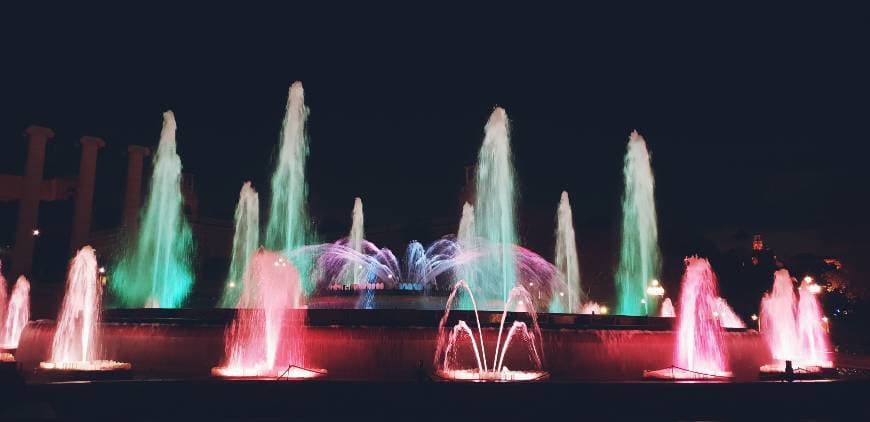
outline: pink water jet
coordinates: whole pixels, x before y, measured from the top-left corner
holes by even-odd
[[[40,368],[48,370],[83,371],[129,370],[131,364],[101,359],[99,347],[99,328],[101,307],[102,285],[97,279],[97,260],[93,249],[89,246],[84,246],[76,255],[70,265],[65,294],[52,343],[50,361],[40,363]]]
[[[17,349],[22,332],[29,319],[30,313],[29,304],[30,285],[27,279],[23,276],[19,276],[14,286],[6,308],[5,317],[1,320],[3,324],[0,328],[0,349]]]
[[[459,281],[455,285],[447,301],[445,312],[439,324],[434,363],[436,375],[444,379],[470,381],[533,381],[546,378],[548,374],[544,371],[540,353],[541,347],[539,343],[542,337],[537,321],[537,315],[530,296],[524,288],[517,286],[511,290],[503,309],[491,365],[487,360],[486,346],[475,299],[467,283]],[[444,329],[460,288],[468,293],[476,321],[477,335],[465,321],[459,320],[452,330]],[[510,369],[505,363],[505,355],[518,338],[526,348],[527,363],[524,369]],[[529,315],[531,327],[524,321],[513,321],[502,342],[507,314],[509,309]]]
[[[781,269],[775,273],[772,291],[764,296],[761,303],[761,322],[760,329],[775,361],[760,368],[762,373],[778,373],[785,372],[785,361],[791,361],[796,373],[821,373],[823,368],[833,368],[833,363],[830,359],[830,343],[825,329],[821,307],[816,296],[811,290],[809,281],[804,281],[798,291],[799,295],[794,294],[794,281],[787,270]]]
[[[718,318],[722,327],[725,328],[746,328],[746,326],[742,319],[735,313],[724,298],[720,297],[716,299],[715,314]]]
[[[695,257],[686,258],[686,268],[682,281],[682,287],[679,302],[680,309],[678,314],[674,366],[665,369],[653,371],[644,371],[644,378],[675,380],[703,380],[730,379],[734,375],[729,371],[723,333],[719,319],[716,315],[718,294],[717,280],[707,259]]]
[[[675,318],[676,316],[675,310],[672,302],[670,298],[665,298],[661,306],[660,316],[668,318]]]
[[[304,310],[300,309],[302,299],[301,280],[299,272],[284,254],[259,249],[251,258],[245,276],[244,289],[240,298],[236,316],[225,332],[225,358],[222,366],[212,368],[212,375],[226,377],[275,377],[284,379],[293,378],[311,378],[323,375],[326,371],[304,369],[303,337]]]

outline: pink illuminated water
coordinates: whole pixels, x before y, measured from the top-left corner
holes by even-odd
[[[809,283],[805,279],[799,291],[798,320],[797,324],[801,358],[799,363],[803,366],[833,367],[833,363],[829,357],[831,353],[829,338],[823,317],[822,310],[817,297],[809,287]]]
[[[129,368],[129,364],[99,359],[99,349],[98,332],[100,319],[102,286],[97,279],[97,261],[94,250],[89,246],[84,246],[76,255],[70,265],[64,298],[59,315],[51,348],[50,360],[39,365],[44,369],[79,370],[104,370]]]
[[[773,290],[763,297],[761,307],[761,331],[775,361],[761,368],[761,372],[784,372],[786,359],[792,361],[796,371],[805,372],[818,372],[819,368],[830,368],[834,366],[830,358],[830,344],[820,304],[817,297],[809,287],[810,281],[804,280],[795,295],[793,280],[786,269],[775,272]]]
[[[302,290],[300,274],[287,257],[280,253],[260,249],[251,257],[245,277],[244,288],[234,320],[227,329],[225,336],[225,360],[221,367],[213,368],[212,373],[219,376],[240,377],[270,377],[307,378],[319,375],[321,371],[310,371],[302,368],[304,357],[302,346],[302,332],[304,319],[296,309],[301,306]]]
[[[30,317],[30,305],[29,301],[30,291],[30,285],[27,279],[20,275],[13,288],[9,298],[2,326],[0,326],[0,349],[17,349],[21,334]]]
[[[717,280],[708,261],[704,258],[692,257],[686,259],[686,267],[682,282],[677,321],[676,346],[674,361],[674,367],[656,371],[644,372],[644,377],[671,379],[694,379],[727,378],[732,376],[728,366],[723,333],[717,314],[718,294]]]
[[[674,307],[672,302],[670,298],[665,298],[661,306],[660,316],[663,317],[674,318],[676,315]]]
[[[720,321],[720,325],[724,328],[746,328],[746,326],[742,319],[734,312],[725,299],[720,297],[716,299],[716,315]]]
[[[772,291],[764,295],[761,304],[761,331],[767,343],[773,358],[780,363],[786,360],[796,361],[799,356],[799,344],[796,315],[797,307],[797,298],[794,291],[794,285],[788,270],[782,269],[775,272]]]
[[[445,378],[457,380],[496,381],[527,381],[536,380],[546,376],[539,351],[541,335],[537,320],[537,315],[528,292],[519,286],[512,289],[503,310],[491,364],[487,360],[486,347],[474,296],[469,287],[463,280],[456,284],[447,301],[445,313],[439,324],[434,366],[438,375]],[[446,330],[445,325],[460,288],[468,293],[476,321],[477,334],[465,321],[461,320],[450,330]],[[527,361],[513,363],[521,366],[521,370],[509,368],[505,363],[506,354],[518,340],[525,348]],[[532,327],[522,321],[514,321],[505,334],[504,329],[509,309],[527,313]]]

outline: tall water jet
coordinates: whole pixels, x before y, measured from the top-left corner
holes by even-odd
[[[563,191],[561,197],[557,212],[556,246],[555,255],[556,266],[563,275],[567,288],[567,313],[579,313],[581,309],[581,285],[578,256],[573,221],[572,210],[569,201],[568,193]],[[554,294],[554,298],[559,296]]]
[[[660,253],[658,245],[657,221],[654,197],[654,182],[649,153],[644,138],[634,130],[630,136],[625,157],[623,170],[625,183],[622,205],[621,246],[619,263],[615,278],[618,298],[618,313],[624,315],[640,315],[646,313],[643,301],[647,284],[658,277],[660,266]]]
[[[500,309],[508,299],[509,292],[516,285],[516,266],[514,258],[513,248],[517,241],[515,214],[515,179],[509,140],[509,127],[507,114],[503,108],[497,106],[486,123],[483,144],[479,152],[476,179],[476,195],[474,209],[474,225],[476,238],[490,247],[490,252],[475,263],[475,278],[469,281],[481,299],[481,309]]]
[[[793,374],[802,377],[812,377],[832,374],[833,363],[830,357],[830,345],[827,333],[823,326],[821,307],[807,280],[803,281],[796,296],[793,281],[787,270],[783,269],[774,273],[774,284],[772,290],[763,297],[761,305],[761,319],[760,330],[766,341],[774,361],[760,368],[760,373],[766,377],[777,377],[788,372],[786,361],[792,363]]]
[[[249,305],[238,303],[240,293],[243,289],[244,277],[250,258],[259,246],[259,195],[249,182],[245,182],[240,191],[239,200],[234,214],[235,226],[230,267],[221,303],[221,307],[230,308],[239,306],[244,307]]]
[[[466,201],[463,205],[461,217],[457,233],[457,240],[461,247],[468,249],[474,248],[475,227],[474,220],[474,207]]]
[[[785,360],[796,361],[799,356],[799,346],[798,333],[795,315],[797,310],[797,300],[794,290],[794,285],[788,270],[780,269],[774,273],[774,282],[771,292],[765,294],[761,302],[761,331],[766,341],[772,356],[779,363],[784,364]]]
[[[0,328],[0,349],[16,349],[25,326],[29,320],[30,314],[30,303],[29,299],[30,291],[30,285],[28,280],[23,276],[19,276],[15,284],[9,297],[8,303],[3,321],[3,325]]]
[[[125,251],[110,276],[112,290],[118,297],[122,307],[150,307],[177,308],[183,304],[190,292],[193,282],[192,261],[193,241],[191,228],[183,212],[183,198],[181,190],[181,161],[176,151],[176,123],[174,115],[170,110],[163,114],[163,126],[157,151],[154,157],[154,166],[151,184],[138,233],[131,248]]]
[[[211,369],[214,375],[230,377],[269,377],[308,378],[318,376],[320,372],[303,369],[304,354],[302,337],[303,333],[304,311],[294,309],[299,308],[302,301],[302,290],[299,273],[286,256],[280,253],[260,249],[251,257],[240,303],[247,303],[249,307],[237,309],[235,318],[225,333],[225,357],[222,366]]]
[[[305,171],[309,151],[306,129],[306,124],[309,111],[304,102],[304,90],[301,83],[297,81],[292,84],[289,91],[285,115],[281,132],[278,161],[271,180],[271,195],[270,211],[266,234],[266,247],[271,250],[282,251],[287,254],[311,241],[311,225],[306,208],[307,190]],[[313,283],[307,276],[311,263],[307,256],[301,255],[293,261],[303,277],[302,282],[306,293],[310,293],[314,287]]]
[[[674,361],[674,366],[661,370],[644,372],[644,377],[660,379],[712,379],[733,377],[728,367],[723,331],[715,314],[716,310],[718,294],[717,280],[707,259],[695,257],[686,258],[686,268],[683,276],[679,304],[680,309],[677,319],[677,328]]]
[[[831,349],[827,331],[823,326],[823,315],[820,303],[810,287],[811,282],[805,279],[799,289],[798,319],[797,323],[799,343],[801,354],[800,362],[803,367],[816,366],[824,368],[834,367],[831,358]]]
[[[357,197],[354,201],[352,212],[352,223],[348,238],[348,247],[354,251],[359,253],[363,253],[364,229],[364,216],[361,198]],[[350,262],[350,271],[348,271],[349,277],[345,284],[350,285],[363,282],[362,275],[362,270],[359,265]]]
[[[88,245],[79,250],[70,265],[64,298],[59,315],[51,347],[50,360],[40,364],[41,369],[56,370],[96,370],[100,371],[122,369],[129,369],[129,364],[100,360],[99,339],[99,328],[101,305],[102,285],[97,279],[97,260],[93,249]]]

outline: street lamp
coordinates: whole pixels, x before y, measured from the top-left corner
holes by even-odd
[[[756,322],[758,331],[760,332],[760,321],[757,315],[756,314],[752,314],[751,317],[752,321],[754,321]]]

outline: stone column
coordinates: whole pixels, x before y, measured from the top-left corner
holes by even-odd
[[[71,237],[71,249],[75,250],[85,245],[90,231],[92,216],[92,209],[98,149],[105,146],[105,141],[101,138],[85,136],[80,139],[81,147],[80,167],[75,202],[73,225]]]
[[[13,277],[20,275],[32,276],[31,272],[35,240],[33,232],[37,227],[38,217],[38,211],[40,199],[45,157],[45,150],[47,141],[56,135],[51,129],[38,126],[30,126],[25,130],[25,134],[28,138],[28,149],[26,167],[20,198],[15,248],[13,256]]]
[[[128,146],[128,169],[125,194],[123,216],[123,224],[129,230],[135,232],[138,226],[141,197],[143,163],[144,157],[150,156],[150,150],[146,147],[135,145]]]

